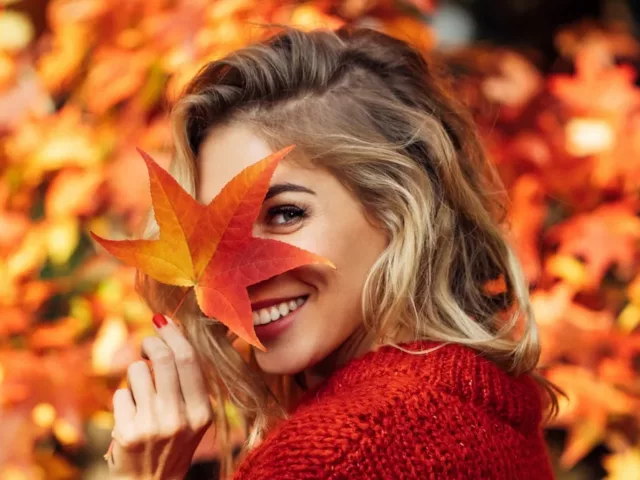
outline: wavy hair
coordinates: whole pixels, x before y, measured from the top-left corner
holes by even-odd
[[[286,27],[268,40],[242,49],[206,65],[190,83],[172,111],[175,152],[170,171],[186,190],[196,196],[199,150],[211,128],[232,121],[248,125],[275,150],[292,143],[303,160],[326,169],[357,196],[367,212],[386,232],[390,242],[370,271],[361,297],[365,328],[381,344],[397,346],[398,332],[410,332],[411,337],[466,345],[480,351],[509,373],[534,375],[546,389],[551,410],[558,409],[553,387],[535,372],[541,351],[526,284],[517,260],[504,235],[505,197],[503,186],[484,155],[470,113],[457,101],[440,69],[405,42],[369,29],[316,30],[309,33]],[[176,315],[199,357],[216,405],[232,404],[248,430],[245,451],[256,445],[274,422],[285,417],[295,397],[296,385],[291,378],[268,376],[258,369],[250,349],[238,348],[227,328],[204,318],[191,296]],[[153,310],[168,313],[174,309],[182,292],[139,275],[139,289]],[[224,453],[224,473],[231,473],[227,416],[217,415],[218,436]],[[154,238],[159,230],[151,217],[144,236]]]

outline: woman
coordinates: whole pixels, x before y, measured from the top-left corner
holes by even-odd
[[[229,400],[248,425],[247,454],[234,474],[237,479],[481,478],[502,479],[552,479],[540,427],[543,409],[556,404],[552,389],[533,373],[539,357],[538,337],[520,268],[501,231],[500,187],[481,150],[472,122],[425,60],[407,44],[374,31],[344,29],[337,32],[287,30],[264,43],[243,49],[205,67],[189,85],[173,112],[176,153],[171,170],[177,179],[203,202],[209,202],[234,175],[266,155],[292,143],[298,147],[277,167],[253,235],[278,239],[329,258],[338,269],[314,265],[299,268],[249,287],[257,333],[267,352],[234,347],[226,327],[202,317],[194,303],[178,315],[182,328],[159,313],[153,317],[159,336],[145,339],[142,348],[154,367],[155,385],[146,363],[136,362],[128,369],[130,388],[118,390],[114,396],[115,446],[109,465],[114,478],[183,478],[196,447],[213,418],[207,391],[214,395],[217,406]],[[141,277],[142,292],[156,312],[171,312],[178,300],[174,289]],[[225,415],[218,416],[217,435],[225,445]],[[152,222],[147,235],[158,234]]]

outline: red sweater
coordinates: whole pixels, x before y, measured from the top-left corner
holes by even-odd
[[[272,431],[261,445],[249,454],[236,473],[234,480],[283,479],[491,479],[544,480],[553,478],[540,426],[542,403],[539,388],[529,376],[512,377],[471,349],[456,345],[448,345],[433,353],[422,355],[407,354],[392,347],[383,347],[349,363],[304,398],[290,418]],[[434,347],[436,343],[422,342],[402,346],[410,350]]]

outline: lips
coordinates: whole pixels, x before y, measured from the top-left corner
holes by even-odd
[[[305,307],[307,296],[282,302],[279,304],[253,311],[253,317],[255,332],[261,342],[265,344],[274,340],[285,332],[296,320],[299,316],[299,310]]]

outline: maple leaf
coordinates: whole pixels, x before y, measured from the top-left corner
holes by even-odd
[[[506,53],[500,57],[497,67],[499,72],[495,75],[491,75],[485,79],[481,86],[481,90],[489,99],[509,108],[520,109],[527,105],[538,93],[542,89],[543,80],[537,69],[525,58],[519,55],[512,53]]]
[[[99,207],[100,201],[99,189],[104,180],[102,171],[98,169],[82,169],[68,168],[59,173],[51,183],[47,191],[45,199],[45,209],[48,217],[80,216],[91,215]],[[70,191],[74,191],[74,195],[69,195]]]
[[[563,390],[567,393],[568,399],[561,402],[559,415],[550,423],[554,426],[565,426],[569,429],[567,443],[560,460],[561,465],[566,468],[572,467],[603,439],[609,414],[618,414],[622,415],[634,412],[638,406],[638,400],[600,380],[590,371],[583,367],[567,365],[558,365],[549,370],[547,378],[558,385],[562,385]]]
[[[128,99],[141,89],[145,81],[149,76],[148,71],[152,58],[150,52],[131,52],[123,49],[105,48],[94,56],[94,63],[87,77],[85,86],[87,107],[92,113],[103,115],[113,106]],[[100,91],[101,95],[95,95],[95,91]]]
[[[258,216],[272,176],[279,162],[293,147],[288,147],[265,158],[243,170],[227,184],[217,196],[206,206],[198,202],[185,191],[172,176],[160,167],[149,155],[139,150],[149,170],[152,205],[160,233],[158,240],[127,240],[117,241],[104,239],[91,232],[93,236],[108,252],[162,283],[184,287],[194,287],[198,305],[204,314],[221,322],[241,338],[260,349],[265,350],[255,334],[250,302],[246,287],[297,267],[313,263],[334,266],[329,261],[319,256],[286,243],[270,239],[253,238],[251,234],[253,225]]]
[[[615,264],[623,277],[630,277],[636,269],[636,245],[640,238],[640,220],[635,213],[635,207],[620,203],[605,204],[592,212],[576,215],[569,220],[552,228],[548,234],[549,238],[560,242],[559,253],[584,257],[589,281],[594,287],[599,284],[609,267]]]
[[[603,346],[608,339],[609,333],[614,323],[614,317],[608,310],[600,311],[591,309],[579,304],[574,300],[575,288],[563,282],[558,282],[550,291],[536,290],[531,297],[531,304],[535,314],[536,322],[540,327],[541,343],[543,347],[541,359],[541,364],[552,364],[559,361],[560,359],[581,365],[592,365],[599,360],[599,347]]]
[[[552,94],[558,97],[571,107],[581,113],[599,113],[611,115],[617,118],[623,117],[640,104],[640,90],[635,86],[636,72],[630,65],[614,65],[609,54],[600,47],[595,45],[591,45],[580,50],[575,59],[576,76],[554,75],[549,80],[549,88]]]

